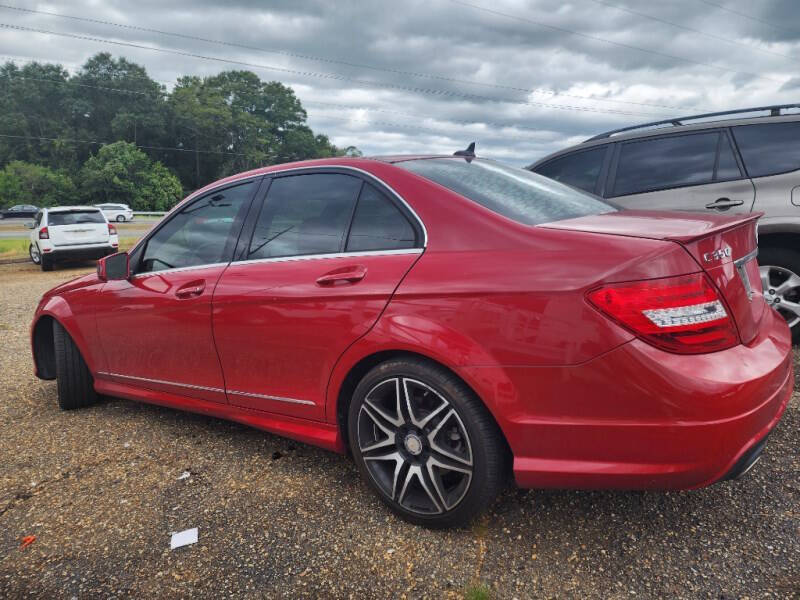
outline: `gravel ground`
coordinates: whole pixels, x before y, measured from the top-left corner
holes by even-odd
[[[760,462],[745,479],[694,492],[664,493],[545,491],[506,491],[485,518],[466,531],[432,532],[399,521],[368,493],[350,459],[224,421],[111,398],[90,409],[66,413],[57,410],[55,382],[40,382],[32,374],[27,334],[30,317],[43,290],[86,271],[89,266],[42,273],[27,264],[0,267],[0,596],[57,598],[178,597],[324,597],[328,598],[459,597],[484,585],[494,598],[573,597],[800,598],[800,472],[797,393]],[[170,532],[199,527],[199,543],[170,552]],[[22,550],[21,539],[31,534],[37,539]]]

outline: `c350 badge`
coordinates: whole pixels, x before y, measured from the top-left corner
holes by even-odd
[[[717,260],[721,260],[732,255],[732,251],[730,247],[723,248],[717,249],[711,252],[704,253],[703,258],[705,262],[712,262]]]

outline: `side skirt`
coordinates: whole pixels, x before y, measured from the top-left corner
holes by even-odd
[[[104,379],[95,378],[95,390],[100,394],[153,404],[221,418],[237,422],[272,433],[339,453],[345,453],[345,447],[337,427],[331,424],[304,420],[195,398],[141,388]]]

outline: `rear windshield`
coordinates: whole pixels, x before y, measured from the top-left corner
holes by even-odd
[[[482,205],[495,212],[526,225],[533,225],[566,219],[616,211],[614,207],[594,197],[557,182],[523,169],[506,166],[496,162],[482,159],[467,160],[462,158],[413,159],[394,164],[422,176]]]
[[[69,211],[50,212],[48,215],[48,225],[53,226],[78,224],[87,223],[105,223],[105,218],[99,210],[73,210]]]

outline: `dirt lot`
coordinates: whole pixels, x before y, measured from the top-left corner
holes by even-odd
[[[800,411],[797,394],[768,445],[763,459],[745,479],[687,493],[635,493],[508,490],[485,518],[468,530],[434,533],[398,521],[366,491],[349,459],[223,421],[111,398],[90,409],[63,414],[57,409],[55,384],[34,379],[26,334],[30,318],[42,291],[89,268],[62,268],[46,275],[25,264],[0,267],[0,597],[88,598],[99,597],[329,597],[483,597],[482,590],[497,598],[564,597],[597,598],[685,597],[732,598],[800,598]],[[199,527],[199,543],[170,552],[170,532]],[[27,548],[20,549],[23,536],[37,536]]]

